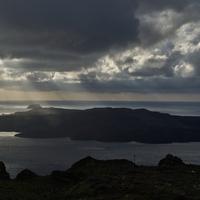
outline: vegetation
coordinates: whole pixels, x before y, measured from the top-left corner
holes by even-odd
[[[67,200],[109,200],[113,199],[118,200],[197,200],[200,196],[200,166],[188,165],[184,164],[180,159],[169,154],[159,165],[154,167],[138,166],[131,162],[126,160],[119,160],[101,161],[88,157],[74,164],[71,168],[66,171],[55,171],[48,176],[38,176],[28,170],[24,170],[21,174],[16,177],[18,178],[10,181],[9,177],[0,180],[0,199],[7,200]]]

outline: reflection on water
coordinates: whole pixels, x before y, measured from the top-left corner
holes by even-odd
[[[70,167],[75,162],[89,155],[99,159],[126,159],[133,160],[135,155],[136,164],[147,165],[156,165],[160,159],[169,153],[179,156],[187,163],[200,164],[200,143],[167,144],[144,144],[132,142],[130,143],[103,143],[91,141],[71,141],[67,138],[51,139],[28,139],[13,137],[0,137],[0,160],[5,162],[9,172],[11,173],[13,178],[21,169],[28,168],[42,175],[47,174],[54,170],[64,170]]]
[[[19,133],[15,132],[0,132],[0,137],[13,137],[17,134]]]

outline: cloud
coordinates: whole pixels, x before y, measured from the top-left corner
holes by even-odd
[[[102,1],[94,0],[45,0],[41,1],[37,0],[32,0],[28,1],[22,0],[17,1],[13,0],[0,0],[0,21],[2,34],[1,39],[5,41],[6,45],[10,45],[10,54],[15,53],[11,50],[14,43],[14,48],[21,46],[26,49],[31,47],[40,49],[40,53],[47,50],[52,49],[59,51],[64,51],[70,54],[75,53],[87,53],[106,50],[114,46],[123,46],[133,42],[137,41],[138,31],[138,20],[135,18],[134,13],[138,5],[131,0],[100,0]]]
[[[83,0],[17,0],[0,0],[0,70],[1,88],[20,90],[65,91],[72,91],[111,92],[160,92],[199,92],[200,63],[199,59],[200,53],[200,2],[196,0],[170,0],[166,1],[156,0]]]
[[[176,30],[186,23],[190,22],[194,22],[198,21],[200,17],[199,10],[200,6],[200,2],[195,0],[175,1],[160,1],[154,0],[150,2],[143,0],[141,3],[140,9],[136,12],[140,22],[139,37],[143,45],[151,45],[164,39],[168,37],[169,39],[176,31]],[[187,14],[190,13],[190,15]]]
[[[177,1],[171,0],[164,1],[158,0],[150,0],[152,1],[146,0],[141,0],[139,1],[140,3],[140,9],[144,12],[148,12],[154,10],[154,11],[157,10],[161,10],[168,9],[168,8],[180,11],[180,10],[184,9],[184,8],[192,3],[195,3],[196,1],[197,0],[190,1],[192,0],[175,0]],[[197,1],[198,3],[198,0]]]
[[[174,67],[174,71],[175,75],[185,78],[183,77],[192,77],[194,74],[194,68],[191,64],[183,62],[181,63],[180,63]]]
[[[199,40],[200,36],[199,21],[195,22],[189,22],[184,24],[177,28],[173,35],[169,39],[168,37],[155,44],[148,47],[141,46],[132,48],[117,54],[111,54],[101,58],[92,68],[87,69],[85,73],[81,74],[81,78],[83,85],[85,82],[88,89],[89,87],[90,84],[97,87],[103,85],[105,86],[100,88],[110,88],[114,91],[140,92],[138,91],[147,92],[153,92],[157,91],[170,92],[198,92],[200,72],[199,68],[200,44]],[[189,82],[193,80],[192,84]]]

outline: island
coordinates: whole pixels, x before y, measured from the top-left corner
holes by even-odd
[[[13,114],[5,115],[0,116],[0,131],[5,132],[11,131],[18,132],[17,137],[34,138],[52,138],[67,137],[73,140],[92,140],[104,142],[127,142],[134,141],[144,143],[162,143],[185,142],[200,142],[200,116],[176,116],[165,113],[155,112],[144,109],[136,109],[136,110],[125,108],[96,108],[83,110],[52,108],[44,108],[39,105],[30,105],[28,111],[21,112],[17,112]]]

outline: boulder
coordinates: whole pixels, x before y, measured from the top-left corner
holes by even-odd
[[[38,177],[38,175],[37,175],[33,172],[28,169],[26,169],[22,171],[16,176],[16,180],[25,181],[23,180],[28,180]]]
[[[9,174],[6,170],[5,164],[1,161],[0,162],[0,180],[9,180],[10,179],[10,175]]]
[[[136,165],[132,162],[124,159],[106,160],[98,160],[91,157],[87,157],[83,159],[74,164],[68,171],[70,173],[81,176],[94,176],[111,175],[115,175],[124,174],[128,173],[133,170]]]
[[[179,158],[170,154],[168,154],[164,159],[160,160],[160,161],[158,165],[160,167],[176,167],[185,166],[185,163]]]

